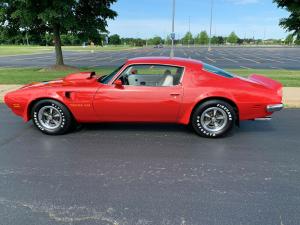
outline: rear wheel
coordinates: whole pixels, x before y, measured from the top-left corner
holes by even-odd
[[[210,100],[200,105],[195,109],[193,113],[191,122],[193,127],[197,134],[203,137],[212,137],[212,138],[224,136],[226,134],[233,128],[235,121],[235,112],[232,106],[226,102],[219,100]]]
[[[37,128],[45,134],[54,135],[64,134],[64,133],[68,132],[74,123],[74,121],[70,112],[65,105],[57,101],[48,99],[50,100],[43,100],[39,101],[33,106],[32,111],[32,118],[33,122]]]

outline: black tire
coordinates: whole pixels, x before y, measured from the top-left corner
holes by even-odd
[[[191,124],[193,128],[197,134],[203,137],[215,138],[224,136],[234,127],[236,116],[235,112],[232,106],[225,101],[217,100],[210,100],[196,107],[193,112],[191,120]]]
[[[31,113],[31,117],[34,124],[40,131],[46,134],[51,135],[59,135],[67,133],[74,126],[75,122],[72,115],[66,106],[59,102],[54,100],[48,99],[44,99],[46,100],[41,100],[36,103],[35,104],[32,108]],[[49,117],[51,114],[51,121],[48,116],[45,116],[46,112]]]

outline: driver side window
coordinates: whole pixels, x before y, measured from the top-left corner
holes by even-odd
[[[183,73],[183,68],[181,67],[161,65],[133,65],[126,68],[119,78],[122,81],[123,85],[138,86],[174,86],[179,84]]]

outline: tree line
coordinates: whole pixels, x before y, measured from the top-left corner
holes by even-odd
[[[64,65],[61,45],[79,45],[83,43],[92,43],[100,45],[107,44],[111,44],[118,45],[123,44],[136,46],[166,44],[170,44],[171,40],[170,37],[162,38],[158,36],[149,39],[133,38],[122,38],[117,34],[108,36],[107,20],[117,18],[117,13],[110,7],[118,0],[54,0],[48,1],[26,0],[0,0],[0,44],[24,44],[51,45],[55,45],[56,61],[56,65]],[[284,43],[289,44],[300,44],[300,7],[299,0],[272,0],[278,7],[283,8],[288,11],[289,16],[280,20],[280,26],[292,33],[285,39]],[[194,37],[191,32],[187,32],[184,37],[175,39],[175,44],[199,44],[206,45],[210,40],[212,44],[242,44],[247,43],[251,44],[260,43],[262,40],[246,39],[240,39],[233,31],[228,37],[214,36],[210,39],[208,37],[207,32],[203,31]],[[263,40],[263,44],[264,43],[276,44],[276,42],[282,43],[282,40]]]
[[[83,36],[72,33],[62,33],[60,36],[61,44],[65,46],[71,46],[88,45],[93,44],[102,46],[107,45],[122,45],[135,46],[139,47],[149,45],[158,45],[162,44],[167,45],[171,45],[171,38],[168,36],[165,38],[158,36],[149,39],[135,38],[124,38],[117,34],[109,35],[105,33],[99,34],[91,39]],[[54,45],[54,34],[48,32],[40,33],[32,31],[20,30],[12,35],[7,28],[0,27],[0,44],[15,45],[26,45],[28,44],[33,45],[50,46]],[[251,38],[240,38],[235,32],[231,32],[228,36],[212,36],[211,41],[211,45],[223,45],[227,44],[236,45],[263,44],[273,44],[300,45],[300,38],[295,37],[293,34],[289,34],[284,40],[280,39],[270,39],[266,40]],[[208,45],[209,41],[209,36],[206,31],[202,31],[198,34],[194,36],[191,32],[187,32],[182,38],[175,40],[175,44],[188,45]]]

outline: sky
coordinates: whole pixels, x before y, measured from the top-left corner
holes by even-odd
[[[234,31],[241,38],[285,38],[287,34],[283,28],[278,25],[280,19],[288,16],[288,12],[283,9],[277,8],[277,5],[270,0],[214,0],[212,35],[217,35],[228,36],[230,32]],[[111,8],[118,13],[117,19],[108,21],[108,29],[111,34],[118,34],[123,37],[150,38],[156,35],[164,37],[171,33],[172,5],[173,0],[118,0]],[[191,32],[195,35],[199,33],[203,30],[209,32],[210,14],[210,8],[211,0],[176,0],[176,5],[175,28],[176,38],[181,38],[189,29],[189,23]]]

